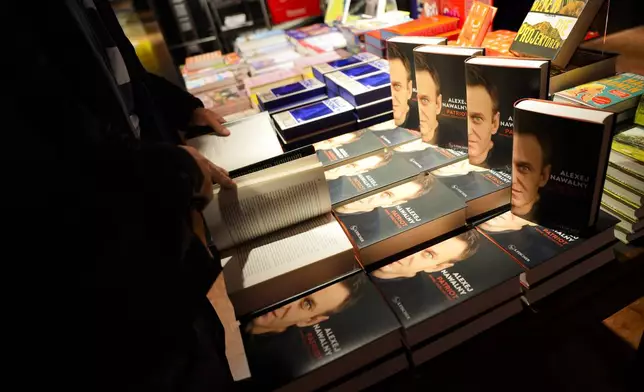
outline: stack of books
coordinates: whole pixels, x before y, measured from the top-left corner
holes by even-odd
[[[386,40],[396,36],[424,36],[428,37],[439,36],[446,34],[450,36],[454,35],[454,31],[458,29],[459,18],[438,15],[431,18],[413,20],[409,22],[386,28],[381,30],[381,39]]]
[[[629,129],[615,136],[613,141],[602,199],[602,209],[620,220],[615,229],[615,236],[624,243],[629,243],[644,236],[644,210],[642,206],[644,194],[644,128],[635,124]]]

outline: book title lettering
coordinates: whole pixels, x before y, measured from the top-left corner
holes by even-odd
[[[341,351],[341,348],[331,328],[326,328],[322,329],[319,324],[314,324],[314,330],[319,341],[325,356],[331,356],[335,352]]]
[[[452,98],[448,98],[447,102],[443,102],[441,114],[447,116],[451,117],[464,118],[467,116],[467,107],[466,103],[464,99]]]
[[[589,187],[590,177],[578,173],[568,172],[563,170],[558,174],[551,174],[550,177],[551,180],[571,186],[575,188],[586,189]]]

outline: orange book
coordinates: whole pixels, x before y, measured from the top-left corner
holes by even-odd
[[[496,13],[497,8],[477,1],[475,1],[472,6],[465,22],[463,25],[461,32],[457,41],[457,45],[469,47],[480,47],[482,43]]]
[[[458,18],[439,15],[433,17],[415,20],[382,30],[382,39],[388,39],[394,36],[434,36],[457,29],[458,22]]]
[[[486,50],[486,55],[491,56],[514,56],[509,50],[510,47],[517,33],[507,30],[499,30],[488,33],[483,41],[482,45]]]

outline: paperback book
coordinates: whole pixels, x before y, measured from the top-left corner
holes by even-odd
[[[417,84],[415,76],[415,67],[413,49],[422,45],[446,45],[446,38],[416,37],[395,37],[387,40],[387,58],[389,63],[391,82],[391,94],[393,101],[393,113],[395,124],[400,127],[415,130],[419,129],[418,104],[416,95],[417,89]]]
[[[511,47],[511,51],[521,55],[551,59],[554,67],[565,68],[573,54],[580,44],[604,0],[551,1],[545,0],[535,0],[520,28]]]
[[[555,93],[553,101],[558,102],[570,103],[600,109],[604,109],[618,114],[615,122],[621,122],[634,118],[638,102],[644,91],[644,76],[630,73],[624,73],[604,79],[585,84]]]
[[[462,200],[454,198],[450,190],[429,174],[420,174],[402,184],[334,208],[336,215],[358,249],[362,265],[367,266],[416,245],[452,231],[465,225],[465,204]]]
[[[322,101],[298,108],[274,114],[272,116],[284,141],[286,142],[307,136],[314,133],[343,124],[355,121],[353,114],[354,107],[340,97],[335,97]]]
[[[469,230],[464,233],[451,238],[371,272],[370,276],[380,290],[404,327],[408,343],[412,347],[508,300],[520,295],[519,277],[524,269],[492,242],[476,230]]]
[[[526,99],[518,102],[515,106],[513,146],[512,195],[511,201],[512,212],[523,218],[550,228],[573,233],[577,233],[593,226],[597,219],[608,160],[614,123],[614,113],[576,106],[532,99]],[[583,148],[570,148],[578,144],[583,139]]]
[[[583,258],[614,241],[613,229],[618,221],[606,213],[600,213],[597,223],[593,229],[580,237],[566,232],[552,229],[530,222],[509,212],[503,214],[478,225],[477,230],[498,246],[526,270],[521,276],[521,281],[524,286],[528,287],[552,275],[559,270]]]
[[[327,88],[335,92],[339,92],[339,87],[342,83],[372,74],[382,72],[389,72],[389,66],[387,61],[383,59],[361,64],[338,71],[329,73],[325,75],[325,81]]]
[[[537,98],[546,99],[548,95],[549,62],[545,60],[518,59],[480,56],[465,60],[466,77],[468,154],[470,163],[485,168],[510,172],[512,161],[512,138],[514,126],[514,103],[523,98]]]
[[[306,79],[298,82],[278,87],[272,88],[267,92],[258,94],[257,98],[258,98],[259,105],[262,110],[269,110],[281,107],[326,93],[326,85],[316,79]]]
[[[430,172],[442,183],[452,190],[455,196],[465,201],[467,205],[467,219],[473,219],[501,207],[506,206],[510,203],[511,187],[512,178],[510,174],[501,171],[489,170],[470,164],[467,159],[463,159],[455,163]]]
[[[467,159],[467,154],[461,151],[453,150],[446,148],[439,147],[435,145],[423,142],[420,138],[410,142],[394,147],[393,150],[398,153],[414,165],[421,171],[425,172],[432,171],[462,160]]]
[[[379,60],[380,58],[372,54],[363,52],[346,58],[312,66],[312,70],[315,78],[324,83],[326,74],[354,66],[361,63],[366,63]]]
[[[416,67],[415,77],[418,90],[418,107],[420,119],[420,130],[424,142],[460,151],[467,152],[468,143],[467,136],[467,112],[465,70],[465,60],[470,57],[484,54],[484,49],[447,46],[426,46],[414,49],[414,56]]]
[[[332,204],[336,207],[353,201],[399,184],[419,173],[416,167],[393,151],[385,149],[380,153],[325,171],[325,176],[329,186]]]
[[[242,339],[253,381],[260,387],[292,391],[317,390],[334,381],[401,349],[400,325],[394,315],[384,302],[378,291],[363,272],[357,272],[332,285],[322,288],[257,317],[241,325]]]

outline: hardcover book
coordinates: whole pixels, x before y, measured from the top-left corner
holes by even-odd
[[[379,60],[380,58],[372,54],[363,52],[346,58],[312,66],[312,70],[315,78],[324,83],[326,74],[354,66],[361,63],[367,63],[373,61]]]
[[[416,67],[415,77],[418,90],[418,113],[420,117],[420,130],[424,142],[460,151],[467,152],[467,113],[465,71],[465,60],[470,57],[484,54],[484,49],[447,46],[425,46],[414,49],[414,56]]]
[[[514,215],[510,211],[477,225],[477,230],[498,246],[518,263],[527,270],[521,275],[521,281],[524,286],[529,287],[571,264],[606,246],[614,241],[613,229],[618,220],[603,212],[600,213],[597,223],[593,229],[582,236],[577,236],[569,233],[548,228],[531,222]]]
[[[311,104],[329,99],[331,96],[326,94],[322,94],[289,103],[283,106],[279,106],[272,109],[264,110],[270,114],[273,114],[294,109]]]
[[[579,232],[593,226],[597,219],[610,149],[611,138],[614,125],[614,114],[609,112],[552,102],[532,99],[525,99],[515,104],[513,148],[512,195],[511,202],[512,212],[516,215],[547,227],[568,232]],[[583,148],[575,149],[570,147],[578,144],[583,139]]]
[[[616,121],[620,122],[631,119],[635,116],[636,108],[644,90],[644,76],[630,73],[624,73],[604,79],[585,84],[555,93],[553,101],[558,102],[570,103],[600,109],[604,109],[618,114]]]
[[[356,263],[352,246],[338,222],[331,215],[331,204],[322,166],[313,149],[309,148],[297,153],[288,153],[239,170],[235,179],[237,186],[234,190],[215,187],[212,200],[204,210],[204,217],[213,236],[214,244],[220,251],[227,292],[238,317],[258,310],[330,281],[355,269]]]
[[[459,228],[465,225],[465,205],[463,201],[453,197],[452,192],[429,174],[421,174],[400,185],[334,208],[336,215],[347,231],[358,249],[362,265],[367,266],[416,245]]]
[[[329,73],[325,75],[325,82],[328,89],[338,92],[339,90],[338,85],[351,80],[372,74],[382,72],[389,72],[389,66],[387,61],[383,59],[361,64],[338,71]]]
[[[512,178],[510,174],[501,171],[489,170],[470,164],[466,158],[462,160],[431,172],[442,183],[452,190],[456,196],[465,201],[467,205],[467,218],[471,219],[482,215],[501,207],[506,206],[510,203],[511,187]]]
[[[498,247],[476,230],[469,230],[464,233],[451,238],[371,272],[370,275],[403,325],[409,345],[413,347],[424,341],[498,305],[520,294],[519,276],[524,269]]]
[[[372,126],[368,128],[372,133],[379,137],[383,144],[388,147],[394,147],[420,138],[420,134],[419,132],[399,127],[395,125],[395,119],[387,121]]]
[[[378,192],[384,189],[393,187],[420,173],[417,168],[395,152],[385,149],[380,153],[358,160],[354,162],[324,171],[329,187],[332,204],[336,207]]]
[[[467,159],[467,154],[463,152],[440,147],[424,142],[419,138],[410,142],[394,147],[393,150],[413,164],[421,171],[432,171],[462,160]]]
[[[396,125],[400,127],[415,130],[419,129],[418,106],[416,95],[417,89],[413,50],[417,47],[423,45],[446,45],[446,39],[442,38],[416,37],[395,37],[387,40],[387,56],[389,63],[391,82],[391,94],[393,101],[394,120]]]
[[[619,146],[613,141],[613,149],[609,155],[609,165],[614,168],[615,168],[629,176],[627,184],[631,184],[630,178],[634,178],[638,180],[644,181],[644,168],[643,161],[634,157],[641,155],[641,150],[637,150],[633,151],[634,148],[626,145]],[[617,151],[616,147],[623,152]],[[626,148],[619,148],[624,147]]]
[[[319,158],[326,170],[352,162],[373,154],[384,151],[384,147],[379,138],[367,129],[364,129],[334,137],[327,140],[313,144]]]
[[[546,99],[548,95],[549,61],[512,58],[490,57],[475,57],[465,61],[467,106],[468,152],[470,164],[510,173],[512,160],[512,139],[514,124],[514,103],[523,98],[535,98]]]
[[[325,84],[315,79],[306,79],[298,82],[278,87],[272,88],[267,92],[258,94],[258,100],[260,108],[264,110],[269,110],[284,106],[299,101],[325,94],[326,90]]]
[[[511,47],[511,51],[518,54],[551,59],[552,65],[561,68],[565,68],[573,54],[580,44],[604,0],[569,0],[559,1],[535,0],[529,12],[523,22]]]
[[[340,96],[355,106],[359,106],[371,103],[371,102],[384,99],[390,97],[390,74],[387,72],[381,72],[350,80],[341,82],[338,84]]]
[[[609,162],[609,166],[607,169],[606,180],[611,182],[627,190],[640,196],[644,196],[644,180],[632,176],[627,173],[612,166],[612,162]]]
[[[350,122],[354,122],[353,111],[354,107],[340,97],[334,97],[327,100],[271,115],[286,142],[301,137],[326,129]]]
[[[330,286],[322,288],[253,319],[241,325],[242,338],[254,386],[272,390],[276,388],[287,391],[308,391],[317,390],[374,362],[401,349],[400,325],[395,316],[387,306],[378,291],[363,272],[358,272]]]

